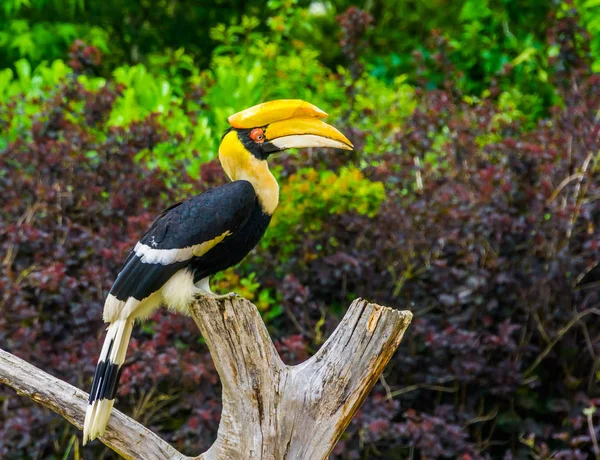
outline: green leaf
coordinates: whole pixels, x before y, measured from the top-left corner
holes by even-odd
[[[265,320],[265,321],[269,321],[277,317],[281,316],[283,310],[281,306],[282,305],[277,305],[266,312],[263,316]]]
[[[517,57],[513,59],[511,63],[513,66],[517,66],[522,63],[528,61],[529,61],[537,54],[537,50],[536,49],[532,47],[528,47],[520,53]]]
[[[77,436],[76,435],[72,435],[66,450],[63,455],[62,460],[67,460],[72,449],[75,441],[77,440]]]
[[[491,11],[488,5],[488,0],[467,0],[464,4],[459,15],[459,20],[467,22],[469,21],[473,21],[485,18],[491,16]]]
[[[29,62],[25,59],[19,59],[14,65],[17,72],[18,78],[23,81],[29,81],[31,78],[31,66]]]
[[[586,0],[582,5],[583,8],[592,8],[600,6],[600,0]]]

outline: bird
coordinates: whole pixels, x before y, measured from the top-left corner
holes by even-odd
[[[354,146],[339,130],[323,121],[327,114],[313,104],[297,99],[286,99],[265,102],[231,115],[228,119],[229,127],[223,135],[218,151],[218,158],[229,182],[171,206],[159,215],[129,253],[105,301],[102,318],[108,325],[93,379],[83,427],[83,445],[104,434],[114,404],[118,383],[135,321],[147,318],[153,311],[162,306],[186,314],[196,295],[216,296],[210,290],[209,278],[216,273],[238,264],[256,245],[264,234],[279,203],[279,185],[269,168],[267,161],[270,155],[292,148],[323,147],[352,150]]]

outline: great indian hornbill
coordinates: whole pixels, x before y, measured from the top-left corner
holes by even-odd
[[[313,105],[300,100],[276,100],[252,107],[229,117],[228,121],[231,127],[224,135],[218,153],[221,164],[231,182],[171,206],[159,216],[129,254],[105,302],[103,318],[109,324],[93,380],[84,424],[83,444],[103,434],[114,403],[118,381],[134,321],[145,318],[161,305],[185,312],[197,293],[210,295],[209,276],[239,263],[258,242],[264,233],[278,204],[279,187],[267,164],[268,155],[290,148],[315,147],[330,147],[351,150],[353,146],[347,138],[335,128],[321,121],[327,114]]]

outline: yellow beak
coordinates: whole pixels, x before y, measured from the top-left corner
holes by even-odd
[[[268,125],[265,132],[266,139],[281,150],[292,148],[321,147],[329,147],[349,150],[353,150],[353,145],[340,131],[317,118],[292,118],[275,122]]]
[[[298,99],[291,100],[276,100],[257,105],[228,117],[228,122],[236,129],[265,128],[265,139],[281,150],[292,148],[319,147],[329,147],[352,150],[353,144],[339,131],[319,119],[327,117],[326,113],[312,104]]]

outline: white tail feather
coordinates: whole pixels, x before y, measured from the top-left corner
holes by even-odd
[[[108,374],[108,366],[105,366],[105,372],[95,375],[92,390],[95,394],[90,396],[90,401],[92,401],[88,406],[83,428],[83,444],[86,445],[87,441],[92,440],[104,433],[111,412],[114,404],[114,399],[107,399],[105,394],[101,394],[102,383],[110,375],[112,379],[117,379],[116,369],[112,368],[112,375]],[[98,367],[102,363],[116,365],[120,368],[124,361],[133,326],[133,321],[128,319],[121,319],[114,322],[109,325],[105,339],[98,362]]]

